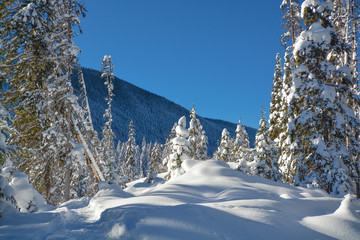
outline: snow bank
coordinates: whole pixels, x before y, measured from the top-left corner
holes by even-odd
[[[128,184],[128,188],[123,191],[112,186],[105,186],[101,185],[99,193],[91,199],[73,200],[52,211],[23,215],[20,221],[16,219],[0,219],[0,238],[11,239],[17,238],[22,239],[62,239],[66,238],[81,239],[229,239],[327,239],[335,238],[342,239],[352,239],[360,234],[359,212],[360,208],[358,201],[348,197],[345,200],[330,196],[321,190],[314,190],[293,187],[282,183],[277,183],[258,177],[250,176],[233,170],[226,163],[213,160],[205,161],[185,160],[181,166],[187,171],[182,175],[163,183],[159,180],[156,185],[150,184],[146,187],[143,179]]]
[[[358,240],[360,235],[360,201],[356,200],[355,196],[347,195],[341,203],[340,207],[334,212],[326,215],[318,216],[307,217],[303,219],[302,223],[310,228],[336,239]]]

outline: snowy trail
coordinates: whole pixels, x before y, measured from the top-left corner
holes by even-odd
[[[33,214],[22,214],[6,220],[0,218],[0,239],[139,239],[325,239],[359,239],[360,233],[360,207],[358,201],[352,201],[350,197],[343,199],[329,196],[324,191],[296,188],[280,183],[275,183],[258,177],[250,176],[234,171],[224,163],[215,161],[192,161],[188,160],[182,166],[188,171],[183,175],[164,183],[158,177],[155,184],[149,185],[140,180],[131,183],[125,191],[115,187],[103,189],[95,197],[69,201],[58,208]]]

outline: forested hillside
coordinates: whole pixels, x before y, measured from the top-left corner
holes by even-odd
[[[190,115],[189,110],[163,97],[157,95],[133,85],[125,81],[115,77],[114,82],[114,95],[112,109],[113,119],[114,119],[112,127],[117,140],[123,142],[127,140],[129,131],[128,127],[131,120],[133,120],[135,131],[135,138],[138,145],[140,145],[143,137],[145,137],[147,142],[158,142],[163,144],[168,136],[174,123],[177,122],[180,117],[185,116],[189,121]],[[85,81],[95,130],[100,134],[105,122],[103,116],[107,107],[105,99],[108,90],[104,84],[104,80],[100,78],[101,74],[98,70],[83,68],[83,72]],[[208,144],[209,156],[217,149],[217,142],[220,140],[222,129],[227,128],[232,136],[235,136],[236,124],[227,121],[205,118],[197,116],[203,126],[208,138]],[[253,146],[255,140],[256,128],[245,127],[248,134],[251,146]],[[75,74],[72,81],[76,91],[79,91],[80,87]]]

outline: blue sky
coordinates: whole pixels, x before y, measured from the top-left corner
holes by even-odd
[[[111,55],[114,63],[116,76],[140,87],[167,98],[189,109],[195,104],[197,112],[201,116],[237,122],[240,116],[245,125],[257,127],[262,105],[267,111],[269,107],[276,52],[284,52],[280,42],[280,35],[282,34],[280,0],[247,0],[144,0],[86,0],[86,5],[88,12],[86,18],[81,20],[83,33],[74,40],[81,49],[80,62],[83,66],[100,70],[103,55]]]

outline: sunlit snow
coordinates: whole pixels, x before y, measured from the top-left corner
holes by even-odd
[[[182,166],[187,173],[165,182],[161,177],[166,174],[158,175],[152,184],[147,184],[144,179],[130,183],[125,191],[116,186],[102,183],[99,192],[92,198],[84,198],[70,201],[59,207],[34,213],[20,213],[0,218],[0,239],[207,239],[355,239],[360,235],[360,209],[359,202],[348,196],[344,199],[330,196],[321,190],[297,188],[281,183],[276,183],[259,177],[247,175],[234,170],[225,163],[212,160],[205,161],[185,160]]]

